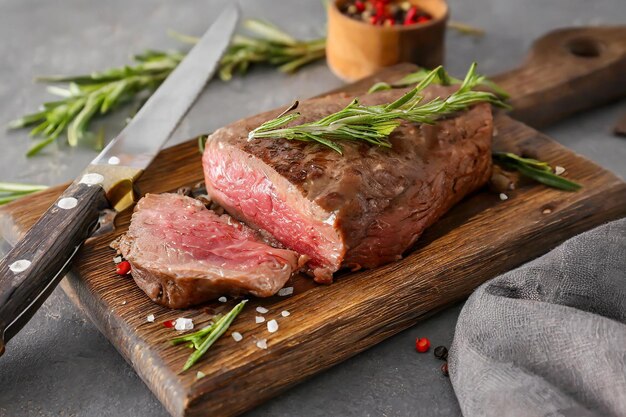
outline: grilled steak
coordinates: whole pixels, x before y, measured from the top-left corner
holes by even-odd
[[[391,135],[392,148],[388,149],[357,142],[342,142],[343,155],[314,143],[273,139],[247,140],[248,132],[278,114],[274,111],[239,121],[218,130],[209,137],[203,157],[205,180],[208,193],[231,214],[255,228],[267,231],[288,248],[309,257],[308,266],[318,282],[330,282],[335,271],[342,267],[355,269],[370,268],[399,259],[424,231],[457,202],[487,182],[491,169],[492,114],[489,104],[482,104],[431,126],[405,123]],[[303,114],[297,123],[313,121],[341,109],[352,100],[352,96],[339,94],[302,102],[298,110]],[[406,91],[393,90],[362,96],[362,103],[369,105],[386,103],[396,99]],[[428,92],[429,96],[449,94],[450,90],[436,87]]]
[[[257,232],[225,215],[220,216],[209,210],[198,200],[178,194],[148,194],[140,200],[136,206],[128,232],[120,241],[119,248],[122,254],[132,265],[132,275],[137,284],[153,301],[171,308],[183,308],[226,294],[236,295],[246,293],[262,297],[270,296],[277,292],[300,265],[301,257],[293,251],[275,248],[266,244]]]

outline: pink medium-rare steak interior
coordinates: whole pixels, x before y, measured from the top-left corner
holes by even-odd
[[[213,197],[231,209],[235,215],[243,218],[247,223],[270,232],[281,243],[299,253],[306,254],[309,259],[309,267],[323,275],[326,270],[336,271],[340,266],[345,251],[341,237],[334,227],[334,215],[301,196],[297,189],[286,180],[260,161],[252,158],[232,147],[224,147],[218,152],[208,151],[204,156],[212,162],[205,165],[205,175],[211,178],[207,190]]]
[[[491,164],[492,116],[489,104],[481,104],[431,126],[404,123],[391,135],[392,149],[382,148],[358,142],[341,142],[343,155],[317,144],[279,139],[259,139],[248,141],[248,132],[277,115],[281,111],[273,111],[239,121],[218,130],[209,137],[203,157],[205,180],[209,194],[230,213],[254,227],[266,230],[287,247],[310,257],[309,265],[318,281],[329,282],[333,273],[342,266],[354,269],[375,267],[399,259],[424,231],[462,198],[485,184],[490,176]],[[339,94],[302,102],[297,110],[303,115],[296,123],[313,121],[339,110],[352,100],[352,96]],[[393,90],[362,96],[362,103],[369,105],[386,103],[396,99],[407,90]],[[450,89],[435,87],[426,92],[428,97],[449,95]]]
[[[277,292],[300,266],[300,256],[293,251],[275,248],[265,243],[257,232],[226,215],[220,216],[209,210],[199,200],[176,194],[147,194],[136,205],[128,232],[122,239],[119,248],[122,254],[132,265],[132,275],[137,283],[154,301],[172,308],[181,308],[206,301],[224,294],[235,295],[249,293],[262,297],[270,296]]]

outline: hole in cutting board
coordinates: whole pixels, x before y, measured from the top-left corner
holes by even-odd
[[[586,58],[594,58],[600,56],[603,48],[601,42],[595,39],[591,38],[576,38],[569,41],[566,45],[566,49],[572,54],[579,57]]]

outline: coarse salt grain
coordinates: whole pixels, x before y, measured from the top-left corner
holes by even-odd
[[[152,323],[153,322],[155,321],[155,317],[154,314],[151,314],[147,316],[147,321]]]
[[[116,264],[118,264],[122,262],[122,258],[121,256],[117,256],[113,258],[113,262]]]
[[[276,332],[278,329],[278,324],[276,320],[274,319],[271,320],[267,322],[267,327],[269,332],[272,333]]]
[[[279,296],[288,296],[293,294],[294,288],[292,287],[286,287],[279,290],[278,293]]]
[[[243,338],[243,336],[238,332],[233,332],[231,335],[233,339],[237,342],[241,341]]]
[[[553,211],[551,209],[547,208],[543,210],[542,213],[545,214],[549,214]]]
[[[288,317],[290,314],[290,312],[286,310],[284,311],[282,311],[281,314],[283,317]]]
[[[261,316],[257,316],[255,317],[255,321],[258,325],[258,323],[261,323],[265,321],[265,318]]]
[[[510,197],[504,193],[500,193],[499,196],[500,200],[504,201],[508,199]]]
[[[125,300],[121,302],[122,305],[126,305],[127,301]]]
[[[198,380],[203,378],[207,375],[201,371],[198,371],[196,375],[196,379]]]
[[[556,166],[554,171],[555,175],[560,175],[564,173],[565,172],[565,168],[561,166]]]
[[[261,349],[267,349],[267,340],[265,339],[261,339],[256,342],[256,346]]]
[[[224,303],[228,302],[227,301],[227,298],[225,296],[221,296],[223,297],[218,298],[218,301]]]
[[[177,318],[175,322],[175,329],[179,331],[190,330],[194,328],[193,320],[192,319],[184,318]]]
[[[9,267],[10,270],[15,273],[19,273],[24,271],[28,269],[31,266],[32,262],[23,258],[12,263]]]
[[[256,308],[256,311],[261,314],[266,314],[269,310],[263,307],[260,306]]]

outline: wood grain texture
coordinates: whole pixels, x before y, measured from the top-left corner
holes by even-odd
[[[179,373],[189,353],[186,348],[170,346],[167,341],[177,333],[162,326],[163,321],[183,316],[194,318],[197,327],[203,325],[214,313],[231,308],[236,302],[210,304],[183,312],[165,309],[153,303],[129,279],[117,277],[108,243],[126,230],[131,215],[127,212],[119,215],[115,234],[90,239],[79,253],[71,274],[61,283],[64,289],[115,346],[174,416],[233,416],[253,407],[316,373],[344,360],[410,326],[433,311],[463,299],[483,282],[547,251],[569,237],[607,221],[626,215],[626,184],[612,174],[525,125],[500,114],[496,118],[495,150],[510,151],[538,158],[567,169],[566,177],[584,185],[580,192],[568,193],[530,183],[510,192],[508,201],[500,201],[498,195],[484,190],[467,198],[423,234],[413,251],[402,260],[374,270],[342,274],[332,286],[316,286],[309,277],[296,276],[289,285],[295,286],[294,296],[252,300],[236,320],[229,332],[212,347],[206,358],[188,372]],[[141,192],[160,193],[202,181],[200,158],[195,140],[162,151],[137,184]],[[61,191],[59,187],[23,199],[0,210],[0,225],[17,237],[30,226]],[[401,65],[341,90],[359,94],[376,81],[392,81],[415,69],[410,65]],[[267,319],[276,318],[280,327],[278,333],[268,334],[265,324],[254,324],[258,304],[269,308]],[[231,331],[239,331],[245,338],[237,344],[229,335]],[[257,339],[267,339],[268,349],[263,351],[254,345]],[[147,323],[147,314],[156,315],[156,323]],[[201,371],[207,376],[196,381],[196,371]],[[286,309],[292,314],[284,319],[279,315]]]
[[[511,103],[514,109],[510,115],[514,118],[536,128],[542,127],[575,113],[602,105],[626,96],[626,26],[607,27],[573,28],[563,29],[552,32],[535,41],[524,63],[519,68],[494,77],[495,81],[511,94]]]

